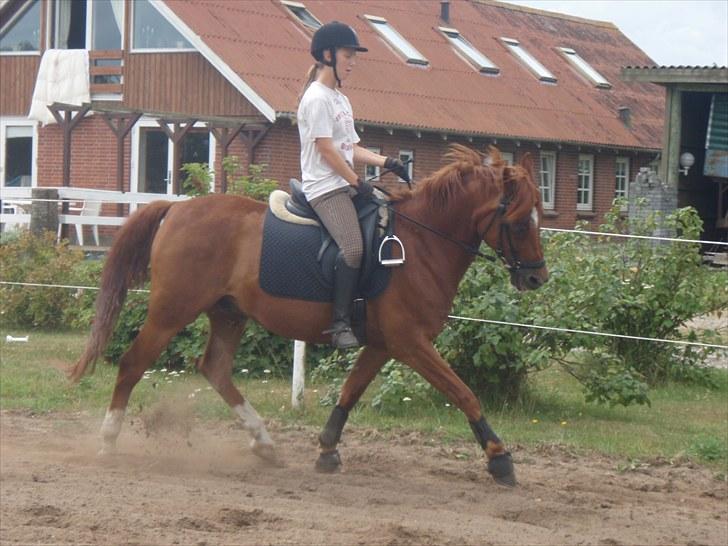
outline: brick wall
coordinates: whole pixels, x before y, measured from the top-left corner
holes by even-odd
[[[616,158],[623,155],[630,158],[630,179],[654,158],[654,154],[616,153],[612,150],[591,149],[543,144],[542,150],[556,151],[555,209],[547,213],[544,223],[547,227],[572,228],[579,219],[599,224],[603,215],[610,208],[614,196]],[[99,116],[91,116],[81,122],[73,132],[71,180],[72,186],[116,190],[116,141],[111,131]],[[440,168],[449,145],[456,142],[484,151],[493,140],[450,137],[446,140],[435,134],[400,130],[388,131],[384,129],[358,126],[362,146],[379,148],[382,155],[397,156],[400,150],[408,149],[414,152],[414,180],[421,180]],[[265,175],[278,181],[285,190],[291,177],[300,178],[298,130],[287,120],[278,120],[253,152],[252,162],[269,164]],[[38,160],[38,185],[43,186],[60,186],[62,178],[62,132],[56,124],[39,129]],[[591,211],[576,211],[577,163],[579,153],[588,153],[594,156],[593,206]],[[503,152],[512,152],[517,163],[528,153],[532,155],[535,174],[538,178],[540,150],[535,144],[499,140],[496,144]],[[237,156],[244,167],[249,161],[247,143],[242,139],[237,137],[230,146],[228,154]],[[125,142],[125,166],[124,187],[128,190],[130,181],[131,136]],[[222,148],[218,144],[214,164],[215,173],[221,173]],[[383,184],[398,184],[396,177],[390,174],[382,177]],[[216,179],[216,190],[220,192],[220,175]],[[364,166],[357,166],[360,173],[364,177]]]

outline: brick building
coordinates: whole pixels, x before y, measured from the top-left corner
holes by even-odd
[[[571,227],[579,219],[597,222],[642,166],[654,162],[661,147],[665,89],[651,83],[621,81],[620,67],[652,65],[652,61],[611,23],[587,20],[488,0],[364,0],[356,2],[265,0],[228,1],[202,0],[105,0],[62,2],[51,0],[0,0],[0,182],[4,185],[58,186],[62,184],[63,130],[56,124],[42,126],[27,118],[41,56],[48,48],[90,50],[91,112],[71,133],[71,185],[75,186],[166,193],[174,192],[179,163],[195,161],[210,163],[220,174],[222,153],[239,156],[242,164],[267,163],[267,175],[282,182],[299,175],[299,147],[295,116],[297,98],[311,60],[308,52],[311,34],[320,22],[339,20],[352,24],[369,53],[361,54],[344,90],[351,100],[362,144],[383,154],[411,158],[415,181],[437,170],[449,143],[458,142],[482,150],[494,143],[515,163],[527,152],[533,156],[546,205],[546,226]],[[107,123],[114,110],[134,123],[123,143],[124,178],[117,182],[117,140]],[[219,140],[222,127],[236,134],[226,151]],[[184,136],[175,144],[161,124]],[[393,176],[385,175],[382,182],[397,183]]]

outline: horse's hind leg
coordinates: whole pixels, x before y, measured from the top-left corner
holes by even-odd
[[[336,472],[342,464],[337,448],[338,443],[349,413],[389,357],[386,352],[367,345],[363,350],[345,381],[337,403],[319,437],[320,448],[321,452],[316,463],[316,470],[320,472]]]
[[[101,433],[103,440],[103,446],[100,455],[114,453],[116,440],[119,434],[130,395],[133,389],[145,372],[156,360],[164,348],[184,325],[170,326],[161,326],[149,317],[129,349],[125,352],[120,361],[116,384],[112,395],[112,399],[101,428]]]
[[[213,387],[237,414],[252,437],[251,448],[256,455],[271,462],[278,462],[274,444],[262,420],[249,401],[245,400],[232,381],[232,369],[234,356],[245,328],[247,317],[230,305],[224,302],[217,305],[207,313],[210,320],[210,332],[205,353],[199,365],[199,369]]]

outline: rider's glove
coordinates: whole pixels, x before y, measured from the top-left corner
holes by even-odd
[[[411,182],[408,172],[408,170],[404,163],[400,160],[392,157],[387,157],[384,164],[384,168],[389,170],[407,183]]]
[[[372,198],[374,187],[368,182],[364,181],[359,178],[357,181],[356,191],[363,197],[366,198]]]

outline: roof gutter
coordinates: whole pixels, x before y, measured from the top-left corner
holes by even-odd
[[[661,147],[626,146],[617,144],[570,140],[561,140],[546,138],[535,138],[531,136],[525,136],[479,132],[469,132],[425,126],[413,126],[390,123],[385,123],[360,120],[354,120],[357,125],[368,127],[416,132],[425,132],[440,135],[445,134],[462,137],[502,139],[536,143],[544,143],[563,144],[577,146],[588,146],[598,148],[608,148],[629,151],[636,151],[648,153],[661,152]],[[292,112],[284,112],[280,111],[276,113],[277,119],[287,119],[295,123],[296,114]]]

